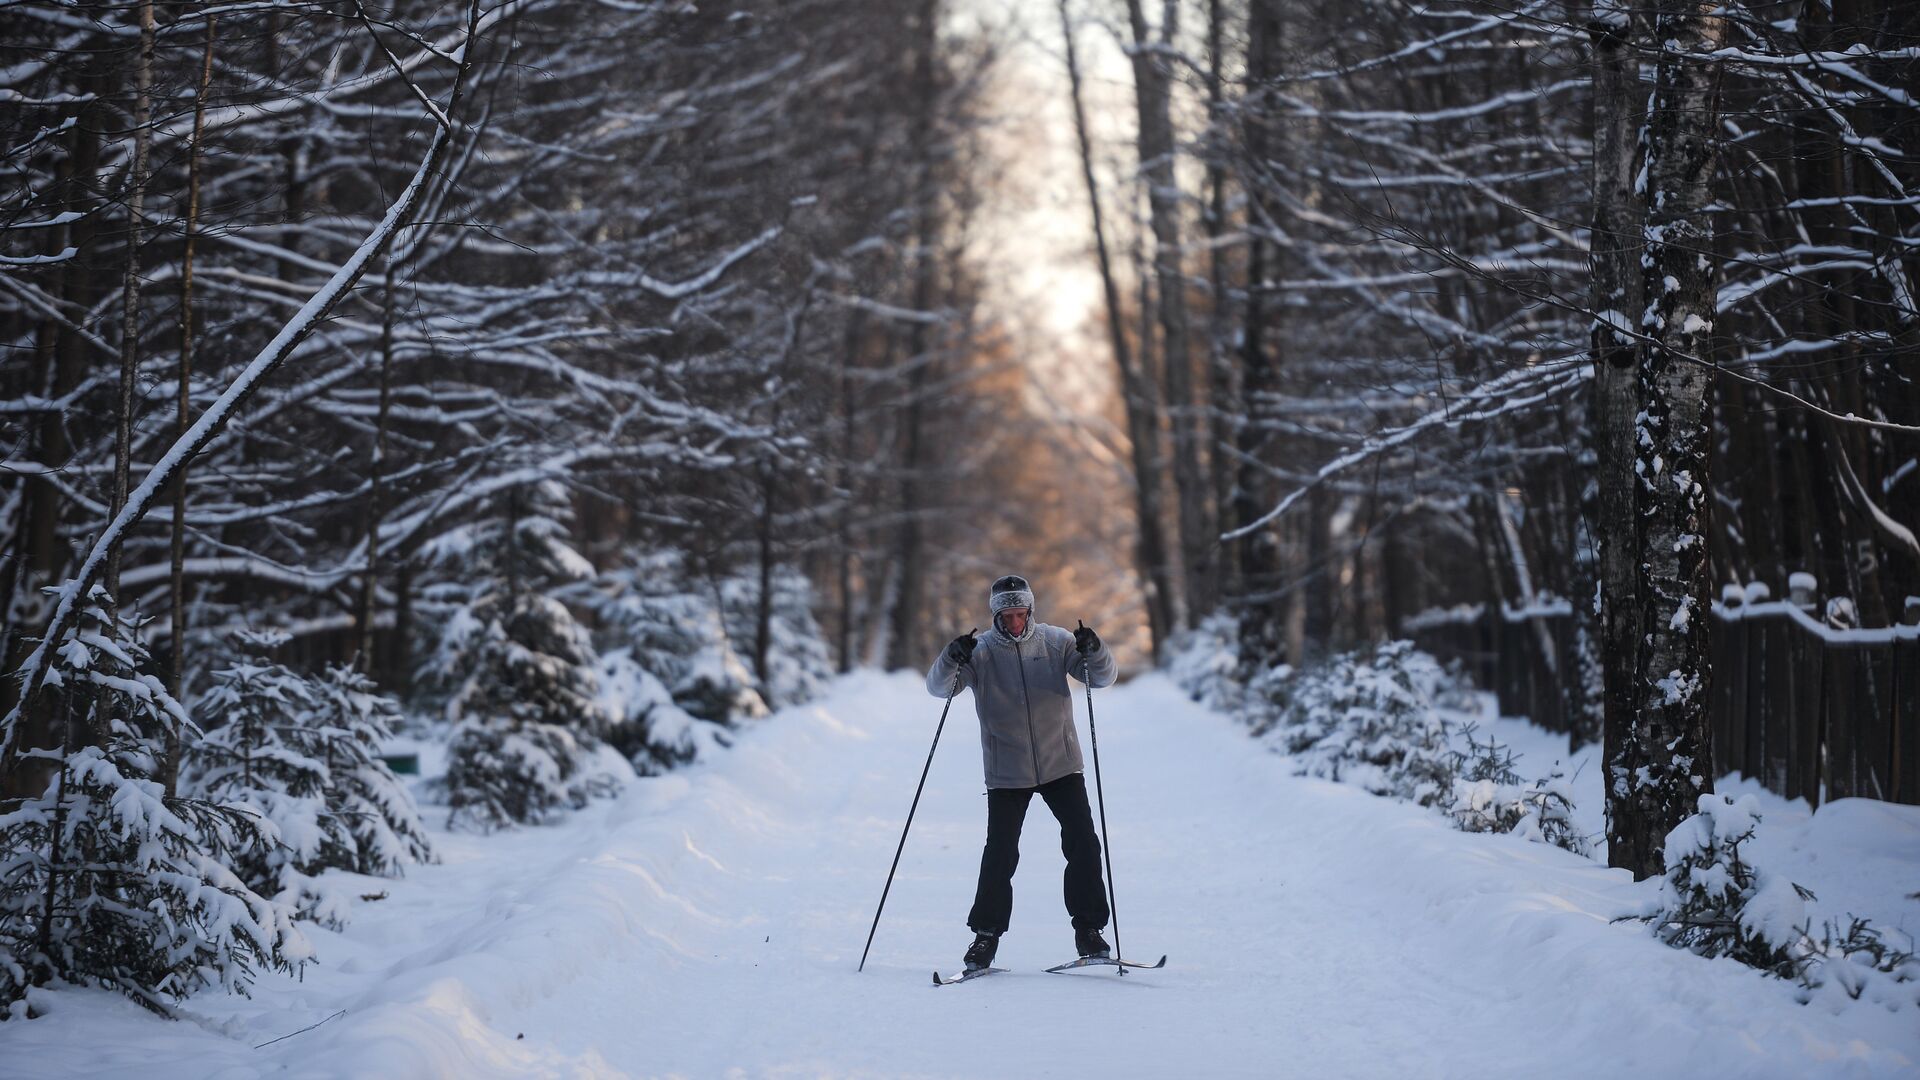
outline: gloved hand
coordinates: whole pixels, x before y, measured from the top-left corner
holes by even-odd
[[[1084,655],[1091,655],[1102,647],[1101,641],[1095,631],[1080,622],[1074,633],[1077,650]]]
[[[976,640],[972,632],[958,636],[947,646],[946,655],[957,664],[966,664],[970,662],[971,656],[976,646]]]

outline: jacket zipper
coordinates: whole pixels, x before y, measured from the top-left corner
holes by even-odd
[[[1016,662],[1021,673],[1023,694],[1023,703],[1026,709],[1027,725],[1029,729],[1029,745],[1033,766],[1034,786],[1038,787],[1042,783],[1039,779],[1040,771],[1037,753],[1037,738],[1032,724],[1030,699],[1027,681],[1025,677],[1024,656],[1020,643],[1016,642],[1015,647]]]

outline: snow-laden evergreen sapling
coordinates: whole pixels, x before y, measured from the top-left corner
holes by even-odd
[[[1196,627],[1179,635],[1172,644],[1168,671],[1177,684],[1195,701],[1217,711],[1236,712],[1243,707],[1242,688],[1235,677],[1240,667],[1239,619],[1225,612],[1216,612],[1209,615]]]
[[[770,709],[743,655],[756,631],[758,575],[735,577],[717,585],[693,579],[679,553],[662,552],[635,558],[629,566],[596,578],[591,587],[572,590],[597,616],[602,636],[600,675],[602,702],[615,719],[609,740],[642,773],[658,773],[732,742],[730,730],[741,721],[765,716]],[[830,671],[823,643],[798,582],[782,583],[786,574],[776,574],[770,633],[769,670],[774,701],[792,705],[816,694]]]
[[[285,642],[284,634],[241,634],[237,640],[247,654],[215,673],[213,685],[201,702],[206,735],[191,746],[183,775],[193,790],[209,799],[250,809],[272,824],[281,842],[250,854],[235,867],[251,886],[329,926],[344,926],[352,891],[322,889],[316,876],[329,868],[389,876],[398,874],[404,862],[431,859],[431,849],[410,796],[377,754],[398,708],[375,692],[371,681],[338,667],[315,679],[267,659],[264,653]]]
[[[1854,1000],[1866,998],[1891,1009],[1907,1005],[1920,1006],[1920,958],[1916,957],[1914,936],[1910,933],[1883,930],[1862,917],[1848,916],[1842,925],[1830,920],[1823,923],[1821,938],[1814,940],[1809,935],[1809,952],[1800,966],[1799,977],[1810,1001],[1815,993],[1832,992]]]
[[[742,633],[751,633],[750,614],[729,620],[718,585],[691,572],[677,552],[659,552],[636,558],[631,566],[604,576],[590,601],[606,632],[610,648],[628,648],[633,661],[662,681],[682,710],[699,719],[726,725],[767,715],[769,708],[747,660],[752,637],[736,637],[731,624],[739,622]]]
[[[446,784],[451,825],[486,831],[517,823],[542,823],[585,805],[592,796],[616,792],[633,772],[600,742],[613,720],[600,702],[596,657],[587,632],[548,590],[593,576],[593,567],[568,544],[565,524],[570,512],[564,488],[550,482],[505,492],[490,502],[489,513],[467,527],[443,535],[428,551],[429,560],[462,574],[469,597],[447,622],[427,675],[445,690],[445,712],[454,725]]]
[[[317,702],[316,723],[332,734],[327,744],[327,764],[332,781],[328,790],[328,804],[351,838],[351,846],[340,846],[350,860],[339,865],[360,874],[400,877],[406,864],[435,862],[435,855],[411,794],[378,752],[401,724],[401,708],[395,699],[382,693],[371,679],[349,666],[330,665],[320,678],[309,682]]]
[[[1466,750],[1453,750],[1455,776],[1453,801],[1448,811],[1462,831],[1512,833],[1584,855],[1589,853],[1588,839],[1573,826],[1571,785],[1559,769],[1529,784],[1523,781],[1510,748],[1489,737],[1484,743],[1475,738],[1475,727],[1468,723],[1457,733],[1466,743]]]
[[[764,682],[756,687],[767,708],[781,708],[810,701],[822,694],[834,671],[827,643],[813,614],[812,585],[805,576],[790,566],[775,565],[770,572],[767,668]],[[745,655],[750,655],[757,640],[761,585],[758,572],[732,574],[718,582],[726,639]]]
[[[1433,706],[1432,695],[1444,677],[1437,664],[1406,641],[1389,641],[1366,653],[1348,653],[1296,676],[1256,679],[1249,691],[1276,703],[1268,722],[1273,723],[1274,736],[1297,761],[1301,773],[1358,785],[1373,793],[1433,806],[1452,801],[1454,765],[1445,722]]]
[[[337,927],[345,922],[346,898],[320,890],[306,869],[320,863],[324,849],[338,844],[329,834],[339,827],[327,813],[324,796],[328,776],[309,726],[316,704],[304,677],[279,664],[247,654],[213,673],[213,685],[199,702],[206,733],[187,748],[182,768],[182,786],[201,797],[249,810],[270,826],[275,842],[255,849],[236,861],[233,868],[253,888],[325,924]],[[242,634],[236,642],[248,653],[262,653],[286,642],[284,635]]]
[[[58,981],[116,989],[156,1012],[169,1013],[167,1002],[211,985],[243,993],[257,970],[285,970],[312,955],[290,909],[257,894],[228,867],[273,843],[273,826],[244,809],[192,798],[168,797],[158,775],[167,740],[192,733],[185,710],[168,694],[137,634],[137,619],[112,616],[110,598],[96,585],[57,654],[42,699],[56,719],[63,746],[28,748],[27,753],[60,763],[41,796],[21,800],[0,816],[0,1018],[24,1015],[28,989]]]
[[[1747,855],[1762,820],[1756,797],[1704,794],[1698,797],[1698,811],[1670,831],[1663,846],[1667,868],[1646,918],[1663,941],[1707,957],[1727,956],[1773,975],[1801,982],[1803,1003],[1824,992],[1848,999],[1867,997],[1889,1009],[1920,1004],[1920,960],[1916,960],[1911,935],[1900,940],[1863,919],[1849,917],[1844,928],[1832,921],[1824,921],[1820,938],[1813,937],[1807,902],[1817,899],[1810,891],[1754,863]]]
[[[1751,841],[1760,822],[1758,800],[1750,795],[1734,799],[1718,794],[1702,794],[1698,800],[1698,812],[1672,829],[1664,840],[1665,873],[1660,883],[1656,909],[1650,916],[1656,934],[1668,943],[1708,957],[1729,956],[1745,964],[1785,977],[1793,975],[1806,951],[1808,916],[1802,891],[1789,880],[1764,873],[1745,858],[1741,846]]]
[[[642,775],[658,775],[732,745],[729,727],[693,716],[678,706],[664,683],[634,660],[630,648],[615,648],[601,655],[598,673],[601,705],[614,720],[607,740]]]

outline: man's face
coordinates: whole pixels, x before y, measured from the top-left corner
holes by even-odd
[[[998,617],[1002,631],[1013,637],[1017,637],[1025,632],[1030,614],[1030,609],[1023,607],[1012,607],[1001,610]]]

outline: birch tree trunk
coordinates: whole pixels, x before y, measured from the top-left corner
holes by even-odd
[[[1602,670],[1603,752],[1609,761],[1617,757],[1631,733],[1635,709],[1637,549],[1634,525],[1633,420],[1637,407],[1637,345],[1631,327],[1641,304],[1639,253],[1645,207],[1635,186],[1635,136],[1642,111],[1637,86],[1636,26],[1628,10],[1616,0],[1596,0],[1591,20],[1594,129],[1593,220],[1590,260],[1591,305],[1596,315],[1591,328],[1593,446],[1595,473],[1592,519],[1599,546],[1599,648]],[[1590,610],[1590,597],[1577,597],[1575,611]]]
[[[1609,758],[1609,862],[1642,878],[1663,872],[1663,837],[1696,809],[1697,795],[1712,791],[1711,731],[1707,720],[1709,588],[1710,368],[1701,362],[1710,348],[1714,302],[1708,198],[1715,157],[1716,79],[1701,55],[1719,47],[1726,23],[1698,0],[1665,0],[1657,6],[1652,40],[1663,44],[1645,129],[1647,214],[1641,260],[1645,306],[1639,355],[1635,520],[1642,578],[1637,599],[1638,673],[1633,690],[1639,707],[1626,737]]]

